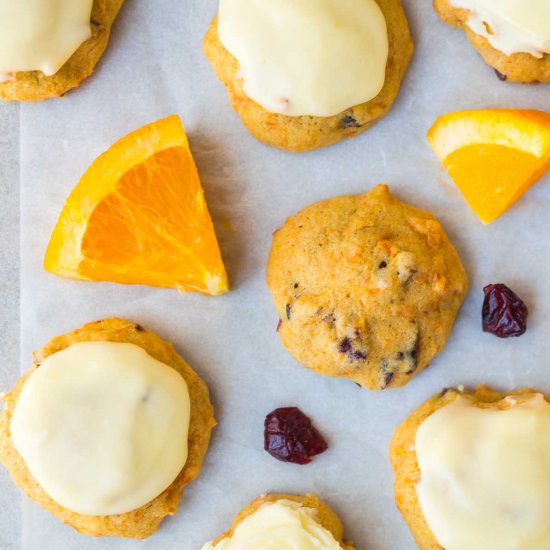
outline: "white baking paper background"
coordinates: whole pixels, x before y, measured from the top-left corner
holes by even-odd
[[[0,348],[0,391],[9,387],[19,376],[19,239],[18,231],[19,197],[18,179],[19,175],[18,161],[19,157],[19,105],[7,103],[0,106],[0,237],[2,244],[0,248],[0,333],[2,337],[2,344]],[[4,550],[15,550],[18,546],[20,531],[20,511],[18,491],[10,481],[8,472],[0,467],[0,548]]]
[[[213,0],[127,0],[115,26],[110,47],[92,78],[65,98],[21,106],[21,370],[30,365],[31,352],[51,337],[105,316],[121,316],[139,322],[171,341],[210,386],[218,423],[200,477],[185,490],[178,515],[165,521],[157,534],[142,542],[82,537],[24,498],[21,540],[13,545],[24,550],[174,549],[196,550],[226,529],[239,509],[262,492],[317,493],[336,509],[359,550],[414,549],[414,544],[394,504],[387,448],[394,427],[426,398],[448,385],[487,383],[502,389],[532,385],[550,393],[550,177],[543,178],[510,212],[489,227],[484,227],[467,207],[425,141],[425,133],[437,115],[456,109],[507,106],[550,110],[550,86],[526,86],[501,83],[468,44],[463,34],[439,22],[428,0],[405,1],[417,49],[399,98],[389,116],[360,137],[308,154],[289,154],[264,146],[251,138],[229,106],[226,95],[201,52],[202,37],[217,7]],[[277,319],[263,278],[272,233],[287,217],[309,203],[338,194],[365,192],[378,182],[387,182],[398,196],[438,215],[456,246],[471,277],[472,288],[445,352],[404,389],[376,392],[363,391],[351,382],[327,379],[299,367],[281,346],[275,331]],[[88,283],[59,279],[42,270],[43,253],[64,200],[90,163],[117,139],[141,125],[173,113],[180,114],[189,136],[232,283],[232,293],[216,298],[143,287]],[[262,450],[263,416],[276,407],[295,404],[312,417],[331,445],[329,451],[304,467],[277,462]],[[521,339],[502,340],[482,333],[479,322],[483,285],[492,282],[507,282],[530,307],[529,330]],[[0,509],[3,522],[11,517]]]

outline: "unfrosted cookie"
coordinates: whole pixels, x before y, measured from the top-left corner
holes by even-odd
[[[53,338],[34,354],[33,367],[18,381],[13,390],[3,397],[4,409],[0,417],[0,460],[9,471],[14,482],[27,496],[49,512],[81,533],[97,536],[112,536],[142,539],[152,534],[159,526],[165,516],[175,514],[184,487],[198,475],[209,443],[211,430],[215,424],[207,386],[175,350],[174,347],[140,325],[116,318],[110,318],[88,324],[70,333]],[[188,437],[188,452],[186,464],[171,485],[146,505],[126,513],[100,516],[84,515],[73,512],[55,502],[42,488],[33,477],[21,455],[17,451],[12,440],[10,428],[15,408],[26,381],[47,357],[80,342],[100,342],[104,341],[135,344],[144,350],[152,357],[176,370],[184,379],[188,387],[191,409]]]
[[[240,116],[247,129],[259,140],[269,145],[291,151],[306,151],[329,145],[348,137],[354,137],[368,128],[388,112],[397,96],[401,82],[413,53],[413,45],[406,17],[399,0],[376,0],[386,20],[389,48],[384,85],[380,92],[372,99],[367,102],[353,106],[333,116],[291,116],[270,112],[247,96],[243,90],[243,81],[239,74],[240,68],[237,59],[227,51],[220,41],[218,34],[218,17],[214,18],[206,34],[203,45],[204,52],[220,81],[226,86],[231,104]],[[312,63],[322,63],[322,60],[316,59]],[[345,64],[346,60],[342,58],[341,63]]]
[[[285,347],[301,364],[324,375],[348,378],[369,389],[380,389],[402,386],[426,367],[436,354],[443,349],[468,288],[468,279],[457,254],[438,221],[431,215],[393,198],[386,185],[380,185],[364,195],[335,197],[309,206],[287,220],[281,229],[275,231],[267,268],[267,281],[280,321],[278,332]]]
[[[15,73],[14,78],[0,83],[0,99],[4,100],[25,101],[35,101],[62,96],[70,90],[80,85],[92,72],[107,46],[112,26],[124,0],[94,0],[91,18],[91,26],[92,36],[81,45],[57,73],[51,76],[47,76],[40,71],[28,71]]]
[[[550,460],[549,445],[542,441],[542,448],[537,442],[537,438],[545,438],[550,428],[549,400],[531,388],[501,393],[480,385],[473,391],[460,391],[448,388],[427,400],[396,429],[390,445],[390,457],[395,475],[394,489],[397,506],[410,529],[420,550],[443,550],[450,548],[468,548],[472,550],[484,550],[488,548],[507,548],[511,550],[523,550],[529,548],[548,548],[550,543],[546,497],[549,487],[548,464]],[[417,453],[419,442],[417,436],[420,427],[436,413],[451,405],[460,407],[458,414],[476,415],[467,419],[470,424],[449,426],[449,418],[456,420],[457,416],[440,418],[437,423],[430,426],[429,436],[435,436],[428,444],[430,462],[423,458],[431,471],[421,470]],[[441,506],[429,501],[425,491],[419,496],[418,487],[422,482],[441,496]],[[524,408],[517,416],[502,418],[496,425],[494,413],[512,410],[519,407]],[[432,511],[433,530],[429,524],[424,509]],[[534,490],[539,495],[540,501],[529,493]],[[420,444],[426,446],[426,431]],[[480,410],[494,415],[477,415]],[[465,437],[465,442],[456,441],[455,437]],[[441,541],[437,539],[434,530],[439,530]],[[533,443],[538,447],[534,450],[527,446]],[[442,545],[444,537],[451,541]],[[482,461],[492,457],[491,463]]]
[[[279,502],[288,502],[297,503],[300,507],[312,510],[314,514],[313,516],[316,522],[331,534],[334,540],[342,550],[355,550],[355,546],[351,543],[343,539],[344,535],[342,523],[334,511],[315,495],[311,494],[304,496],[298,496],[282,494],[267,494],[259,497],[250,503],[241,510],[235,518],[229,530],[224,533],[212,542],[205,545],[202,550],[211,550],[223,541],[233,536],[236,528],[246,519],[253,515],[263,506]],[[288,548],[294,548],[290,541]],[[322,549],[326,546],[318,546]]]
[[[514,82],[533,83],[539,82],[546,83],[550,82],[550,54],[546,53],[538,57],[526,52],[520,52],[507,54],[491,45],[487,37],[473,31],[467,23],[470,16],[470,10],[454,7],[452,0],[433,0],[434,8],[443,21],[450,25],[463,30],[472,44],[481,55],[486,62],[498,72],[501,79]],[[484,22],[485,28],[490,29],[486,21]],[[493,31],[492,29],[487,31],[490,35]]]

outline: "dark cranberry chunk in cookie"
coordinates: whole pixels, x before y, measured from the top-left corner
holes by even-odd
[[[392,372],[387,372],[386,374],[385,372],[383,383],[381,387],[381,389],[386,389],[391,383],[394,377],[394,373]]]
[[[313,456],[320,454],[327,450],[328,445],[324,438],[312,424],[310,419],[296,407],[287,407],[274,410],[266,416],[264,427],[264,448],[270,455],[279,460],[303,465],[311,462]]]
[[[395,380],[395,376],[403,374],[410,376],[415,372],[418,367],[418,360],[420,349],[420,333],[416,322],[411,322],[403,326],[402,339],[399,343],[403,346],[401,351],[397,351],[392,355],[383,357],[380,363],[380,378],[379,389],[387,389]]]
[[[357,128],[361,126],[358,122],[354,117],[349,115],[346,115],[341,118],[340,123],[341,128]]]
[[[528,309],[524,302],[510,289],[505,284],[490,284],[484,288],[485,297],[482,309],[482,326],[484,331],[495,335],[501,338],[516,337],[522,335],[526,331],[527,325]]]
[[[350,361],[365,361],[367,357],[367,353],[362,349],[357,348],[354,344],[354,341],[347,337],[343,337],[340,341],[338,345],[338,351],[341,353],[346,355]]]

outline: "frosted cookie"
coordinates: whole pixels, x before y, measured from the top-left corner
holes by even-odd
[[[204,545],[202,550],[238,550],[244,548],[277,548],[277,550],[356,550],[352,544],[343,540],[343,526],[336,513],[314,495],[301,496],[279,495],[272,494],[259,497],[240,511],[229,530],[213,541]]]
[[[396,503],[421,550],[498,550],[545,550],[550,547],[550,405],[546,397],[530,388],[501,394],[481,385],[474,392],[461,392],[449,389],[429,399],[398,427],[391,442],[390,455],[394,470]]]
[[[367,194],[332,198],[309,206],[287,220],[281,229],[275,231],[267,268],[267,281],[280,321],[278,331],[284,347],[303,365],[324,375],[348,378],[369,389],[380,389],[403,386],[415,375],[422,371],[444,347],[468,288],[468,279],[457,253],[437,220],[431,215],[394,198],[386,185],[379,185]]]
[[[468,38],[487,63],[495,69],[501,79],[525,83],[542,82],[550,83],[550,3],[546,0],[433,0],[435,10],[446,23],[464,30]]]
[[[3,398],[5,407],[0,417],[0,460],[7,468],[17,486],[31,499],[61,520],[83,534],[144,539],[156,530],[165,516],[175,514],[184,487],[198,475],[209,443],[211,429],[215,424],[207,386],[177,353],[172,346],[141,326],[121,319],[112,318],[88,324],[73,332],[52,339],[34,355],[33,366]]]
[[[227,89],[231,103],[250,132],[263,143],[291,151],[305,151],[332,144],[362,132],[387,113],[395,99],[413,51],[407,20],[399,0],[273,0],[269,2],[254,0],[221,0],[219,14],[212,22],[204,40],[204,51],[216,74]]]
[[[0,0],[0,99],[7,100],[32,101],[61,96],[71,89],[76,87],[91,74],[107,45],[112,25],[124,0],[18,0]]]

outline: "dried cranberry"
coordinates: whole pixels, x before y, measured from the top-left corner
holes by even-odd
[[[503,284],[490,284],[484,288],[485,297],[482,310],[482,322],[483,330],[493,334],[501,338],[516,337],[521,335],[526,331],[527,325],[528,309],[522,300],[511,290]]]
[[[346,128],[359,127],[361,126],[357,120],[352,116],[349,115],[345,115],[345,116],[341,118],[340,123],[341,128]]]
[[[339,353],[348,354],[352,352],[353,352],[353,347],[351,339],[347,337],[345,337],[339,342],[338,347]]]
[[[313,456],[320,454],[327,450],[328,446],[324,438],[312,424],[311,420],[296,407],[287,407],[274,410],[266,416],[264,427],[264,449],[275,458],[282,461],[300,464],[306,464],[311,462]]]
[[[360,349],[356,349],[351,339],[345,336],[338,344],[338,351],[343,354],[347,355],[348,359],[353,362],[354,361],[365,361],[367,357],[366,352]],[[359,338],[360,336],[360,331],[356,330],[356,337]]]
[[[394,373],[393,372],[389,372],[385,374],[384,381],[383,385],[381,389],[386,389],[390,384],[394,377]]]
[[[506,81],[508,76],[502,73],[496,69],[495,68],[495,73],[498,78],[502,81]]]

